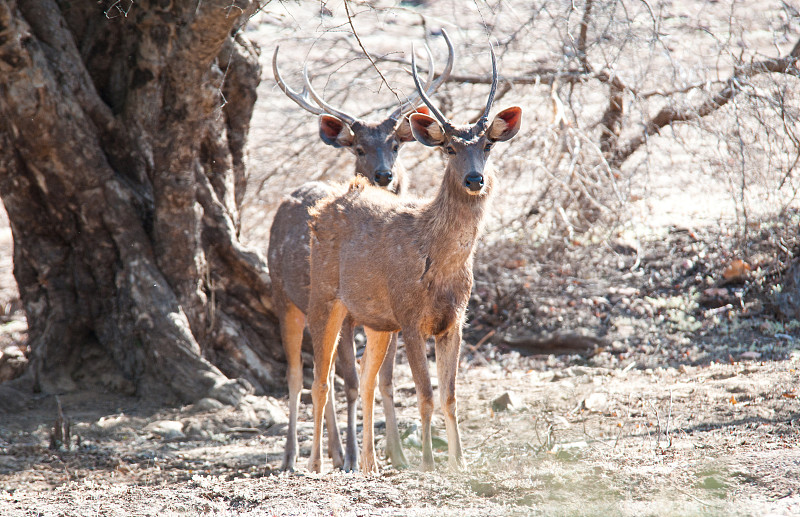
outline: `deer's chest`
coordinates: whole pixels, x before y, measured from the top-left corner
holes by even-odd
[[[472,277],[466,269],[456,275],[438,276],[429,279],[423,278],[421,283],[422,291],[418,299],[424,303],[419,303],[420,313],[420,330],[426,335],[436,336],[445,332],[457,325],[461,325],[471,289]]]

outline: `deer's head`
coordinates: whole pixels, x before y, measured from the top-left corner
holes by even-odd
[[[414,140],[408,117],[410,113],[428,114],[428,108],[417,108],[419,93],[415,94],[404,102],[386,118],[379,122],[367,121],[336,108],[327,103],[314,89],[309,78],[308,69],[304,69],[304,87],[301,93],[296,92],[286,85],[281,76],[277,66],[277,47],[273,56],[273,70],[276,81],[285,94],[306,110],[319,116],[319,135],[323,142],[334,147],[347,149],[355,155],[355,173],[366,177],[374,184],[395,192],[400,188],[401,179],[397,173],[393,172],[398,152],[402,144]],[[448,62],[442,74],[435,79],[433,60],[428,50],[428,77],[423,91],[430,95],[448,78],[453,66],[454,51],[451,41],[443,29],[443,34],[449,50]]]
[[[347,149],[355,155],[355,173],[365,176],[374,184],[394,191],[397,184],[393,170],[400,146],[404,143],[414,141],[407,115],[397,120],[390,117],[378,123],[357,119],[347,122],[333,115],[323,114],[319,116],[319,134],[323,142],[334,147]],[[427,113],[427,108],[418,108],[416,112]]]
[[[412,131],[415,139],[426,146],[439,147],[449,156],[445,176],[451,186],[471,196],[479,196],[489,192],[493,179],[490,173],[486,174],[485,167],[489,153],[494,143],[510,140],[520,129],[522,110],[518,107],[507,108],[496,115],[489,125],[488,115],[493,103],[498,79],[495,53],[491,48],[493,78],[490,94],[482,115],[474,125],[455,126],[433,105],[425,91],[421,87],[416,68],[415,58],[412,50],[412,64],[414,80],[419,94],[434,116],[415,112],[409,117]]]

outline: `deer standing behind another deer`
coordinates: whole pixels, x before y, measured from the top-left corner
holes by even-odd
[[[301,349],[308,301],[309,277],[309,208],[326,196],[341,192],[337,187],[320,182],[309,182],[300,187],[281,203],[272,224],[268,252],[268,263],[282,340],[288,363],[289,409],[290,416],[282,470],[294,470],[297,451],[297,417],[300,391],[302,387],[302,366]],[[416,95],[400,106],[385,119],[378,123],[362,120],[330,106],[313,89],[306,69],[304,73],[305,86],[302,93],[295,92],[283,81],[277,65],[278,47],[273,56],[273,74],[282,91],[302,108],[319,116],[320,137],[328,145],[350,149],[356,156],[355,173],[390,192],[400,194],[407,178],[402,170],[393,170],[400,144],[414,140],[406,114],[416,109]],[[345,318],[341,327],[343,345],[337,357],[338,366],[345,382],[348,418],[346,453],[342,449],[332,396],[325,410],[329,440],[329,453],[335,466],[348,471],[357,469],[358,454],[355,415],[359,384],[355,365],[354,324],[351,318]],[[398,467],[407,467],[398,432],[394,408],[392,377],[398,337],[393,334],[380,375],[380,384],[386,420],[386,450],[392,464]],[[452,67],[454,54],[450,40],[443,31],[449,50],[448,63],[440,77],[434,80],[433,60],[428,51],[429,73],[425,89],[431,94],[448,77]]]
[[[321,471],[321,420],[329,389],[329,374],[342,321],[348,314],[366,329],[367,347],[361,369],[361,394],[364,418],[361,463],[362,472],[377,471],[373,439],[373,411],[376,376],[389,347],[391,333],[402,329],[409,364],[416,387],[422,424],[423,470],[434,468],[430,427],[433,408],[433,397],[426,356],[426,340],[434,335],[440,398],[445,417],[450,466],[461,469],[464,463],[456,415],[455,383],[465,313],[473,281],[472,266],[475,245],[494,186],[494,173],[485,167],[490,147],[496,142],[509,140],[520,130],[521,108],[514,107],[501,111],[489,125],[488,116],[497,87],[496,57],[491,49],[493,80],[487,104],[478,122],[470,126],[455,126],[433,105],[420,84],[412,51],[413,76],[420,95],[435,117],[417,113],[409,117],[414,138],[425,145],[442,148],[448,156],[442,182],[434,199],[426,202],[399,199],[359,178],[352,181],[347,192],[322,199],[311,211],[311,289],[307,316],[314,346],[314,380],[312,388],[314,431],[309,470]]]

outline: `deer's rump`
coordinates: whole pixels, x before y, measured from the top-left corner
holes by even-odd
[[[320,182],[308,182],[295,190],[281,203],[274,218],[271,230],[268,252],[268,265],[273,287],[285,294],[287,298],[303,312],[307,312],[308,306],[310,279],[309,263],[310,251],[310,235],[309,222],[312,220],[308,210],[323,198],[342,193],[342,185],[331,185]]]

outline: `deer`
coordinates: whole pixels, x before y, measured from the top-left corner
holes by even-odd
[[[280,205],[272,223],[268,248],[268,266],[273,288],[273,297],[287,363],[287,381],[289,392],[289,422],[281,470],[294,471],[297,454],[297,417],[302,380],[302,361],[301,352],[309,294],[310,274],[309,270],[310,234],[308,209],[321,199],[338,191],[337,187],[320,182],[309,182],[296,189]],[[394,166],[400,145],[414,140],[406,114],[417,109],[427,112],[427,108],[416,108],[419,101],[415,93],[380,122],[364,120],[326,103],[312,86],[307,67],[303,70],[304,87],[300,94],[287,85],[280,73],[277,62],[279,47],[273,53],[273,74],[278,85],[287,96],[306,111],[319,116],[319,135],[323,142],[334,147],[348,149],[355,155],[355,174],[394,195],[401,194],[405,186],[405,174]],[[358,375],[355,364],[354,321],[346,317],[341,324],[342,346],[337,357],[338,369],[344,380],[347,402],[346,452],[342,450],[332,396],[329,400],[325,411],[329,442],[329,453],[335,466],[349,472],[358,468],[358,448],[356,438],[356,404],[359,387]],[[393,334],[380,375],[380,385],[386,422],[386,452],[392,464],[399,468],[407,467],[408,463],[402,449],[395,412],[392,378],[398,337]],[[446,80],[452,70],[454,53],[451,41],[442,31],[449,50],[447,64],[439,77],[434,79],[434,65],[430,50],[426,47],[429,68],[425,88],[430,95]],[[334,368],[330,372],[332,382]]]
[[[368,345],[361,363],[360,389],[363,423],[361,470],[365,474],[377,471],[373,439],[373,414],[375,379],[389,348],[392,333],[402,331],[407,357],[415,385],[422,425],[422,470],[434,469],[431,433],[433,396],[426,355],[426,340],[432,336],[435,340],[435,355],[441,404],[447,432],[449,466],[458,470],[465,466],[457,420],[455,385],[466,309],[473,282],[472,264],[475,248],[494,189],[496,174],[485,166],[492,145],[511,139],[520,129],[522,110],[518,107],[505,108],[489,123],[488,117],[497,88],[498,78],[495,51],[490,47],[492,66],[492,85],[486,106],[475,125],[455,126],[431,102],[421,86],[412,49],[412,71],[417,91],[432,115],[414,112],[409,118],[412,134],[419,143],[443,150],[447,156],[443,178],[434,198],[426,201],[397,198],[359,178],[352,180],[347,190],[321,199],[311,210],[311,289],[307,315],[314,351],[314,380],[312,386],[314,433],[308,469],[317,472],[321,471],[321,420],[329,389],[329,373],[337,345],[342,320],[349,316],[364,327]]]

